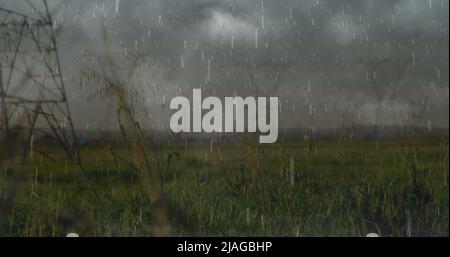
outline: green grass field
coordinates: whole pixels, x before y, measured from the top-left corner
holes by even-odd
[[[363,236],[373,231],[383,236],[449,236],[448,137],[410,139],[357,141],[314,141],[311,146],[306,142],[279,143],[271,145],[263,145],[252,142],[233,143],[199,142],[168,143],[152,147],[148,152],[151,168],[161,175],[164,206],[151,201],[150,192],[155,185],[151,180],[141,179],[141,175],[127,162],[118,161],[101,144],[84,146],[81,151],[86,174],[74,163],[65,161],[64,153],[58,147],[35,143],[39,148],[57,161],[53,161],[35,152],[32,160],[25,165],[17,163],[13,165],[3,164],[0,176],[1,207],[0,212],[0,236],[63,236],[70,231],[85,236],[145,236],[158,235],[153,225],[156,216],[166,221],[164,225],[170,235],[247,236]],[[125,146],[115,145],[111,149],[126,156]]]

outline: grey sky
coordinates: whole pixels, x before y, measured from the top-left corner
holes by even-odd
[[[117,64],[130,67],[132,61],[139,60],[131,78],[121,77],[133,83],[140,93],[141,100],[152,112],[157,128],[168,129],[170,112],[167,103],[175,95],[192,95],[192,88],[202,87],[204,95],[229,96],[236,95],[279,96],[281,104],[280,127],[335,127],[348,124],[368,125],[372,123],[448,127],[449,102],[448,49],[448,0],[442,0],[332,0],[288,0],[282,1],[238,0],[103,0],[64,1],[57,14],[57,19],[64,27],[59,42],[65,76],[69,77],[78,72],[98,69],[97,60],[105,51],[102,24],[107,28],[110,44]],[[86,103],[86,96],[99,88],[93,80],[87,83],[88,90],[82,91],[75,80],[70,80],[71,104],[77,127],[108,127],[113,120],[113,103],[102,102]],[[31,11],[24,1],[0,0],[0,5],[26,12]],[[415,116],[425,107],[423,118]],[[52,7],[63,1],[49,1]],[[376,74],[377,85],[371,78]]]

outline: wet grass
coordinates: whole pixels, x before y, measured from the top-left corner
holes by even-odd
[[[168,203],[168,213],[173,235],[244,236],[363,236],[372,231],[385,236],[448,236],[449,227],[448,150],[448,137],[361,141],[315,141],[311,153],[307,142],[295,142],[264,145],[251,142],[186,142],[152,146],[148,153],[153,170],[158,171],[163,181],[163,194]],[[0,174],[1,203],[9,202],[7,221],[1,221],[0,236],[61,236],[69,232],[93,236],[152,236],[152,223],[156,214],[143,184],[148,182],[141,180],[135,169],[123,162],[118,162],[101,144],[84,146],[81,150],[84,166],[100,197],[101,205],[97,202],[76,164],[65,161],[64,154],[57,147],[40,143],[38,147],[59,161],[54,162],[36,153],[33,160],[26,164],[3,165]],[[125,151],[124,147],[115,145],[113,149],[117,152]],[[13,186],[16,191],[11,201],[9,193]],[[19,174],[23,178],[19,181],[13,179]]]

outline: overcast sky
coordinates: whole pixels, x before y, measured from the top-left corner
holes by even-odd
[[[345,124],[371,125],[375,122],[387,125],[410,125],[448,127],[449,103],[449,69],[448,0],[286,0],[282,1],[238,0],[76,0],[70,1],[49,1],[51,8],[57,6],[56,19],[63,27],[58,42],[73,113],[78,128],[109,127],[114,119],[114,103],[104,100],[87,103],[86,97],[99,89],[100,85],[93,80],[87,81],[84,90],[80,89],[80,83],[71,77],[80,72],[96,71],[108,45],[118,66],[124,66],[127,72],[117,73],[122,79],[134,85],[139,92],[139,100],[152,111],[155,124],[160,129],[168,129],[170,113],[167,103],[176,95],[190,96],[193,88],[202,87],[204,95],[227,96],[278,96],[281,102],[280,127],[339,127]],[[0,6],[28,13],[32,9],[22,0],[0,0]],[[106,42],[102,29],[108,36]]]

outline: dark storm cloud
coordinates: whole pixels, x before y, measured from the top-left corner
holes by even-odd
[[[195,0],[125,1],[107,0],[101,1],[65,1],[56,16],[64,27],[60,42],[65,69],[68,73],[95,68],[95,58],[105,52],[105,44],[101,29],[106,28],[108,32],[108,42],[118,63],[127,67],[133,58],[141,58],[131,79],[143,96],[142,102],[152,110],[158,127],[167,129],[169,112],[166,104],[175,94],[190,95],[193,87],[203,87],[204,94],[225,95],[256,95],[279,96],[282,105],[280,127],[312,126],[317,127],[334,127],[354,123],[364,125],[375,123],[386,124],[448,126],[448,0],[385,0],[351,0],[341,1],[309,0],[270,1],[254,0]],[[80,124],[98,122],[101,116],[107,122],[108,104],[86,104],[81,94],[72,103],[83,113],[90,112],[90,117],[74,114]],[[25,12],[30,10],[24,2],[0,0],[0,6],[6,3]],[[424,107],[426,111],[421,118],[414,118]],[[62,1],[50,1],[51,6],[57,6]],[[374,75],[379,83],[372,81]]]

